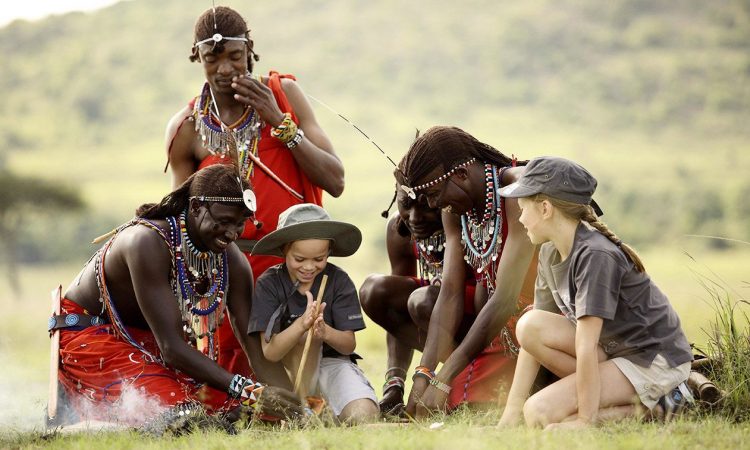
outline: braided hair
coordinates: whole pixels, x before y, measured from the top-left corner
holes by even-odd
[[[229,37],[240,36],[247,38],[246,46],[248,51],[247,62],[249,71],[252,72],[254,63],[259,60],[259,55],[253,51],[253,42],[249,34],[249,29],[247,23],[244,19],[238,12],[231,8],[223,6],[215,7],[215,14],[213,7],[207,10],[196,20],[194,31],[194,43],[211,37],[216,33]],[[192,63],[200,60],[198,48],[194,45],[189,58]],[[223,40],[213,45],[212,52],[220,53],[224,50]]]
[[[622,242],[614,232],[610,230],[606,224],[598,217],[591,205],[585,205],[558,199],[544,194],[537,194],[528,198],[539,203],[544,200],[548,200],[551,204],[562,212],[562,214],[575,220],[581,220],[586,222],[606,237],[619,248],[621,249],[634,265],[636,270],[641,273],[645,273],[645,266],[636,251],[629,245]]]
[[[178,188],[166,196],[158,203],[143,204],[136,209],[135,215],[140,218],[153,220],[163,219],[169,216],[176,216],[183,212],[189,205],[190,197],[198,196],[215,197],[237,197],[242,198],[244,190],[250,188],[249,184],[238,175],[235,166],[222,164],[215,164],[202,169],[192,175]],[[230,203],[235,206],[239,203]]]
[[[444,173],[456,166],[473,158],[484,164],[489,163],[501,167],[512,166],[513,160],[493,147],[478,140],[468,133],[459,128],[450,126],[434,126],[428,130],[414,141],[394,172],[394,176],[400,184],[412,187],[419,184],[437,167],[442,167]],[[521,161],[520,166],[526,163]]]

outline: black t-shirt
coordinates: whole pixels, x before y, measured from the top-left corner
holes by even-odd
[[[304,313],[307,305],[307,297],[297,290],[284,263],[268,268],[258,279],[254,291],[248,333],[266,332],[266,338],[287,328]],[[314,299],[317,298],[323,274],[328,276],[326,288],[321,300],[327,304],[323,315],[325,323],[335,329],[357,331],[365,328],[363,317],[355,286],[346,272],[329,262],[321,273],[316,276],[310,289]],[[344,356],[324,342],[323,347],[323,357]],[[273,316],[274,322],[269,331],[269,323]],[[357,354],[351,356],[358,358]]]

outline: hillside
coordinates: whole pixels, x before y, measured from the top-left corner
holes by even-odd
[[[275,69],[296,74],[304,91],[328,103],[359,125],[397,160],[406,151],[415,131],[438,123],[459,125],[505,152],[526,158],[549,153],[577,158],[600,178],[599,198],[609,223],[625,238],[641,245],[665,244],[682,238],[683,234],[706,233],[750,240],[750,183],[748,179],[750,130],[750,2],[737,0],[613,1],[414,1],[354,1],[290,0],[281,14],[276,3],[231,1],[248,19],[260,58],[259,71]],[[23,244],[27,261],[66,259],[91,252],[84,242],[127,217],[138,204],[159,198],[169,189],[169,176],[161,173],[165,160],[162,139],[166,120],[200,89],[201,67],[188,61],[193,21],[211,2],[176,0],[132,0],[90,14],[72,13],[32,23],[19,21],[0,29],[0,50],[4,56],[0,84],[5,100],[0,103],[0,164],[20,173],[39,175],[69,185],[79,185],[90,206],[85,218],[62,218],[52,234],[48,224],[29,221],[32,232]],[[314,103],[319,120],[330,135],[348,171],[345,196],[327,204],[336,218],[355,221],[367,234],[361,261],[378,257],[377,269],[383,270],[381,212],[392,194],[391,166],[363,138],[327,110]]]

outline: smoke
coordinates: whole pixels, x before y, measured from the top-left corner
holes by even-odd
[[[98,427],[104,422],[113,426],[132,427],[139,427],[147,421],[164,413],[169,407],[163,404],[158,397],[146,393],[141,389],[131,386],[124,386],[120,396],[114,403],[104,402],[94,402],[84,397],[79,396],[70,402],[63,402],[58,409],[65,426],[76,422],[93,423]]]

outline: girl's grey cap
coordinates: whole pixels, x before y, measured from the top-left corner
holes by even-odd
[[[538,194],[545,194],[551,197],[579,204],[591,204],[593,194],[597,186],[597,181],[586,169],[574,162],[563,158],[546,156],[533,159],[526,166],[524,173],[517,182],[500,189],[499,194],[504,197],[516,198],[527,197]]]

